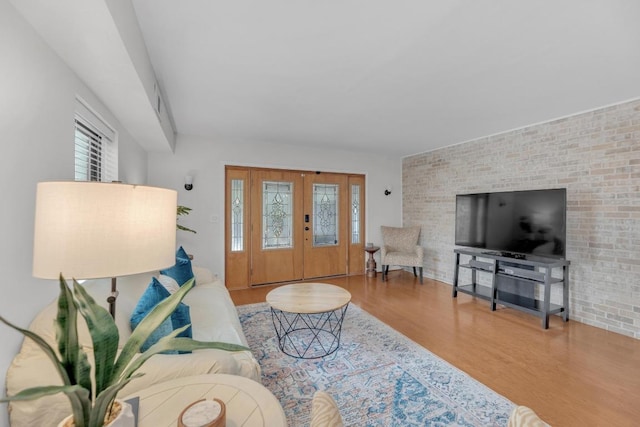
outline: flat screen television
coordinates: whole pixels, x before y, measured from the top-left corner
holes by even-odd
[[[488,252],[496,252],[506,256],[521,258],[527,255],[537,255],[545,257],[564,258],[566,243],[566,189],[546,189],[538,190],[461,194],[456,196],[455,245],[487,249]]]

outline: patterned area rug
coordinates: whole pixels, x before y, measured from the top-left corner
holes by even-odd
[[[506,426],[514,404],[380,321],[353,304],[349,305],[344,322],[339,350],[326,357],[304,360],[285,355],[279,349],[269,306],[265,303],[237,306],[241,322],[250,347],[262,367],[262,382],[281,402],[291,427],[309,426],[312,395],[317,390],[325,390],[336,399],[346,426]]]

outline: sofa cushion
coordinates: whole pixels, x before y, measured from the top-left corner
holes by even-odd
[[[150,284],[140,298],[131,316],[130,323],[133,331],[148,313],[160,302],[171,295],[167,289],[159,282],[157,278],[153,277]],[[141,351],[146,351],[149,347],[157,342],[161,338],[176,329],[191,324],[189,308],[186,304],[180,303],[172,315],[163,322],[150,336],[141,347]],[[177,336],[192,338],[192,333],[191,326]]]
[[[176,254],[176,264],[173,266],[167,269],[160,270],[160,274],[168,276],[173,278],[181,286],[194,277],[191,261],[186,252],[181,245]]]

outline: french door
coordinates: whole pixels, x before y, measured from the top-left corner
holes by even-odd
[[[303,277],[307,279],[311,278],[347,274],[347,256],[348,242],[347,227],[349,215],[349,210],[347,188],[347,176],[342,174],[313,174],[304,174],[304,243],[303,247],[304,259],[304,272]]]
[[[303,222],[302,214],[303,206],[303,180],[301,174],[297,172],[258,170],[251,173],[251,224],[250,285],[299,280],[303,278],[304,255],[301,250],[303,243],[303,234],[301,230]]]
[[[331,276],[360,273],[364,265],[363,239],[364,213],[364,177],[359,175],[232,167],[226,169],[226,212],[225,216],[226,268],[225,276],[228,288],[239,288],[269,283],[288,282]]]

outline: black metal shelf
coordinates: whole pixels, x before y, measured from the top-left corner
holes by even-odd
[[[473,266],[469,264],[460,264],[459,267],[466,268],[478,271],[488,272],[491,273],[492,271],[492,269],[486,268],[486,269],[484,268]]]
[[[544,283],[544,277],[540,280],[533,279],[519,275],[515,274],[509,274],[501,272],[499,272],[495,275],[502,277],[511,278],[519,279],[518,280],[531,283],[536,284]],[[554,277],[549,279],[549,283],[552,284],[564,282],[562,278],[556,278]]]
[[[511,293],[498,291],[498,294],[496,298],[496,303],[523,311],[539,316],[543,311],[543,301],[526,297]],[[551,303],[549,305],[548,314],[558,314],[564,311],[564,307]]]
[[[517,259],[494,253],[489,253],[471,249],[455,249],[456,260],[452,297],[457,297],[457,291],[490,301],[491,311],[495,310],[498,304],[534,315],[542,319],[542,327],[547,330],[550,315],[561,314],[565,322],[569,320],[568,311],[569,261],[563,259],[532,257]],[[535,288],[528,292],[534,297],[523,295],[498,287],[498,278],[502,283],[515,284],[529,288],[529,286],[542,286],[541,299],[535,299]],[[561,284],[563,293],[563,304],[553,304],[549,301],[551,285]],[[471,270],[471,284],[458,285],[460,267]],[[486,274],[491,275],[491,287],[480,285],[477,280],[477,274]],[[553,270],[557,268],[562,269],[562,278],[552,276]],[[469,261],[464,263],[460,262],[461,255],[469,256]]]
[[[467,294],[484,299],[490,301],[491,299],[491,289],[485,286],[469,284],[468,285],[458,286],[457,289],[460,292]]]

